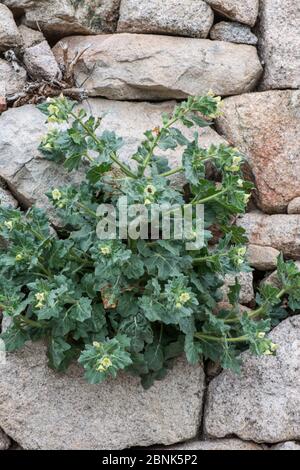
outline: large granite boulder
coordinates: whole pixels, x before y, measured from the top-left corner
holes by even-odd
[[[204,373],[201,366],[191,367],[183,359],[179,360],[164,380],[158,382],[148,391],[143,390],[138,380],[122,373],[118,378],[99,385],[89,385],[82,376],[82,370],[75,364],[71,367],[66,375],[61,375],[50,370],[47,365],[44,345],[40,343],[27,345],[21,352],[8,355],[7,364],[1,367],[0,382],[0,424],[5,432],[25,449],[77,450],[118,449],[135,446],[146,446],[160,443],[167,445],[195,437],[200,424],[204,386]]]
[[[213,23],[214,17],[213,11],[205,1],[199,0],[184,0],[180,2],[176,0],[138,0],[121,0],[120,14],[117,31],[122,32],[170,34],[204,38],[206,38]]]
[[[300,35],[299,31],[300,19],[300,5],[299,1],[291,0],[260,0],[260,19],[258,28],[259,44],[259,50],[260,56],[264,64],[264,74],[263,79],[260,85],[262,90],[291,88],[298,89],[300,86]]]
[[[241,439],[257,442],[276,443],[289,440],[300,440],[300,315],[287,319],[274,329],[269,338],[279,346],[276,356],[257,357],[247,352],[243,353],[243,364],[241,376],[229,371],[224,371],[209,384],[204,423],[206,434],[214,438],[223,438],[227,436],[235,435]]]
[[[254,175],[257,189],[256,196],[257,202],[261,209],[269,213],[279,213],[285,211],[290,201],[300,195],[300,91],[290,91],[275,91],[247,94],[226,99],[224,103],[223,115],[217,121],[217,129],[227,139],[245,153]]]
[[[37,30],[41,30],[48,36],[59,36],[61,37],[72,34],[89,34],[105,32],[112,32],[116,29],[120,0],[86,0],[82,1],[74,0],[3,0],[3,3],[13,10],[17,14],[24,14],[22,21],[28,26]]]
[[[103,96],[111,99],[126,100],[150,100],[183,99],[190,95],[200,95],[207,92],[211,89],[216,93],[224,96],[243,93],[252,90],[257,83],[262,71],[255,47],[208,40],[152,35],[124,34],[91,36],[87,37],[75,36],[61,40],[68,48],[68,58],[74,57],[75,52],[85,49],[90,46],[81,57],[75,68],[75,79],[79,85],[83,83],[90,96]],[[59,61],[63,62],[61,42],[54,47],[54,53]]]
[[[291,215],[283,214],[267,215],[257,211],[253,211],[245,214],[237,220],[237,225],[244,228],[250,244],[262,246],[272,247],[283,253],[288,258],[300,260],[300,215]]]
[[[20,45],[21,39],[16,23],[11,12],[4,4],[0,3],[0,52],[7,50],[7,49],[14,48]]]

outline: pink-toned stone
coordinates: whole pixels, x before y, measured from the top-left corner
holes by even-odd
[[[233,20],[250,25],[250,26],[254,26],[258,15],[259,5],[259,0],[205,0],[213,9],[222,15]]]
[[[260,212],[253,212],[255,211],[246,214],[237,220],[237,225],[244,228],[250,244],[272,247],[280,251],[288,258],[298,260],[300,259],[300,215],[293,215],[281,214],[267,215]]]
[[[268,213],[280,213],[285,212],[290,201],[296,197],[300,196],[300,91],[274,91],[248,94],[232,97],[224,100],[224,113],[217,121],[217,128],[225,137],[245,154],[252,169],[257,189],[255,194],[259,208]]]

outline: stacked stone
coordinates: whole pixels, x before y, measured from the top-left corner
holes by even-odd
[[[32,104],[6,111],[6,100],[19,93],[32,81],[52,82],[60,79],[66,58],[70,60],[79,52],[86,49],[74,69],[76,85],[83,84],[90,99],[85,105],[94,115],[103,116],[100,128],[114,130],[127,142],[120,156],[126,161],[136,149],[146,129],[159,125],[161,113],[171,111],[176,101],[212,90],[224,98],[224,114],[217,120],[215,129],[203,129],[200,136],[204,146],[228,141],[243,151],[247,158],[257,188],[254,196],[256,208],[238,220],[238,224],[246,229],[249,239],[248,256],[251,266],[266,276],[266,282],[279,283],[275,269],[279,251],[288,259],[300,260],[300,33],[300,9],[293,0],[67,0],[3,0],[0,4],[0,119],[0,176],[5,183],[0,189],[0,197],[10,198],[9,190],[24,208],[35,202],[47,208],[47,200],[43,195],[50,187],[81,180],[81,173],[66,174],[52,162],[44,160],[37,150],[41,137],[48,131],[43,116]],[[150,392],[143,392],[136,380],[122,376],[115,381],[94,389],[85,383],[76,367],[65,376],[59,376],[47,368],[43,346],[36,344],[13,356],[10,364],[0,376],[0,428],[25,448],[114,448],[163,444],[168,445],[196,438],[201,426],[205,431],[199,440],[177,445],[177,449],[299,449],[300,433],[300,386],[299,379],[300,349],[300,317],[295,316],[283,322],[272,331],[271,338],[281,346],[276,357],[256,358],[245,352],[242,376],[223,372],[211,381],[202,418],[205,376],[202,366],[188,367],[180,360],[166,381],[158,382]],[[248,274],[241,278],[242,288],[240,303],[249,306],[254,302],[253,276]],[[178,164],[180,154],[170,154],[170,165]],[[0,430],[0,446],[7,447],[9,441]],[[223,439],[233,434],[238,439]],[[227,278],[227,286],[235,281]]]

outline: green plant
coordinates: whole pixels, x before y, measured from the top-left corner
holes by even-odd
[[[82,167],[87,177],[79,187],[54,188],[47,194],[56,211],[58,237],[54,234],[45,212],[35,207],[25,212],[4,207],[0,209],[0,235],[7,242],[0,258],[0,309],[12,319],[12,324],[2,335],[8,351],[20,348],[29,340],[47,339],[49,366],[63,371],[75,357],[83,365],[90,383],[98,383],[110,376],[115,377],[120,369],[140,376],[145,387],[150,386],[154,380],[163,378],[176,357],[184,353],[191,364],[208,358],[236,371],[240,368],[239,353],[248,346],[254,354],[275,354],[277,346],[264,336],[273,325],[286,315],[286,309],[281,306],[283,296],[289,293],[289,307],[293,310],[300,308],[300,274],[292,262],[284,263],[281,256],[278,261],[278,271],[282,286],[281,290],[269,285],[263,286],[257,296],[257,309],[241,313],[238,301],[240,288],[238,282],[229,290],[230,307],[217,312],[224,275],[250,269],[245,260],[245,238],[243,230],[232,224],[232,217],[245,211],[253,185],[243,179],[241,168],[242,156],[237,149],[224,145],[201,148],[197,132],[190,142],[175,125],[179,123],[187,127],[209,125],[220,112],[220,99],[209,94],[202,97],[190,98],[176,107],[172,116],[164,115],[162,126],[146,132],[144,140],[133,157],[134,165],[122,162],[117,155],[123,141],[112,132],[98,133],[99,120],[88,116],[84,110],[76,110],[75,104],[62,97],[50,100],[40,106],[50,122],[63,123],[66,129],[53,128],[43,140],[40,147],[46,158],[63,165],[70,171]],[[96,233],[98,204],[109,203],[116,207],[119,197],[126,194],[130,204],[137,203],[147,206],[168,202],[186,207],[205,203],[204,246],[196,250],[187,251],[186,240],[135,240],[99,240]],[[182,166],[170,169],[163,152],[182,147]],[[188,184],[183,188],[176,188],[170,184],[170,176],[182,172]],[[214,166],[216,181],[206,178],[207,164]],[[219,227],[219,241],[212,240],[211,227]]]

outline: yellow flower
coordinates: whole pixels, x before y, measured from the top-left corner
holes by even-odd
[[[59,108],[55,105],[54,104],[50,104],[48,107],[48,110],[51,115],[55,115],[59,112]]]
[[[191,298],[189,293],[187,292],[182,293],[179,297],[179,300],[181,303],[185,303],[189,301],[190,299]]]
[[[45,293],[43,292],[39,292],[35,294],[35,296],[36,300],[41,301],[41,302],[45,300]]]
[[[149,205],[153,202],[149,199],[146,199],[144,202],[144,205]]]
[[[271,351],[270,350],[266,350],[264,353],[264,355],[269,356],[269,355],[273,355]]]
[[[152,195],[156,193],[156,191],[157,191],[155,186],[151,185],[147,185],[144,190],[144,193],[148,195],[148,194],[152,194]]]
[[[278,344],[272,343],[271,342],[270,349],[273,353],[274,352],[277,351],[279,347]]]
[[[247,250],[246,247],[241,247],[243,248],[239,248],[237,251],[237,255],[241,257],[243,257],[246,253]]]
[[[251,194],[245,194],[244,197],[244,202],[246,205],[249,201],[251,197]]]
[[[43,308],[44,306],[45,297],[45,293],[43,292],[39,292],[35,294],[35,297],[37,301],[38,299],[38,303],[34,306],[37,308]]]
[[[240,169],[240,167],[236,165],[233,165],[229,167],[226,167],[226,170],[233,172],[238,172]]]
[[[257,336],[259,339],[263,339],[265,336],[266,335],[265,332],[259,332],[257,335]]]
[[[4,224],[10,231],[13,229],[13,222],[11,221],[5,221]]]
[[[242,159],[241,157],[237,156],[236,155],[233,159],[232,164],[235,165],[239,165],[241,163]]]
[[[104,246],[100,248],[100,250],[103,255],[107,255],[111,254],[111,248],[108,246]]]
[[[55,200],[60,200],[62,196],[61,192],[56,188],[52,191],[52,198]]]
[[[50,142],[47,142],[44,146],[45,149],[51,150],[52,148],[52,146]]]
[[[20,261],[24,259],[24,256],[20,253],[16,255],[15,259],[16,261]]]
[[[112,366],[112,362],[108,356],[104,356],[101,360],[97,361],[97,366],[96,370],[100,372],[105,372],[108,368]]]
[[[58,118],[56,116],[52,115],[50,116],[49,116],[47,120],[48,120],[49,123],[58,123],[60,122]]]
[[[178,309],[182,308],[182,304],[179,302],[176,303],[176,308]]]
[[[103,358],[101,362],[102,365],[107,369],[112,366],[112,362],[109,357],[107,357],[107,356]]]

